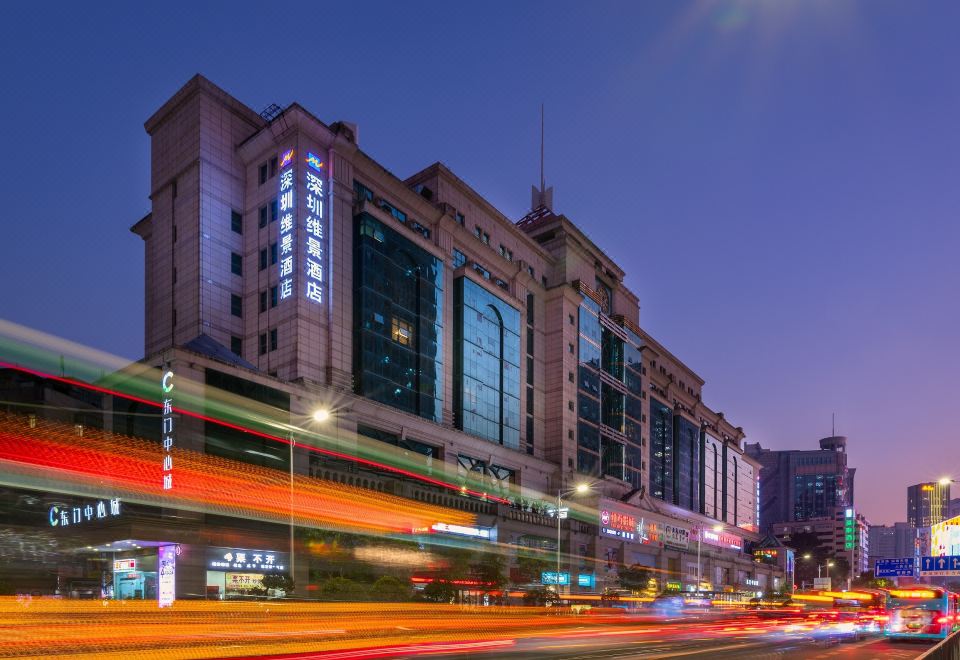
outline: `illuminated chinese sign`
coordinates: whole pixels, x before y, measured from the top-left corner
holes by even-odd
[[[120,515],[120,498],[115,498],[108,500],[101,500],[77,506],[54,505],[50,508],[48,514],[49,522],[51,527],[65,527],[90,522],[94,520],[102,520]]]
[[[173,489],[172,474],[172,452],[175,437],[174,430],[173,400],[174,374],[171,369],[163,373],[161,381],[162,397],[162,409],[161,414],[163,458],[162,463],[162,490],[169,490]]]
[[[856,537],[856,523],[853,509],[847,507],[845,514],[844,530],[845,538],[845,549],[849,550],[854,548]]]
[[[233,573],[226,573],[226,585],[227,591],[247,591],[263,588],[263,574]]]
[[[600,513],[601,533],[611,536],[628,540],[635,540],[637,536],[638,528],[636,517],[630,515],[611,510],[602,510]]]
[[[134,558],[127,559],[115,560],[113,564],[114,571],[119,572],[136,570],[136,559]]]
[[[171,606],[175,599],[175,579],[176,557],[176,545],[159,546],[158,555],[158,601],[159,607],[164,607]]]
[[[305,255],[305,297],[315,303],[323,303],[324,261],[324,252],[323,245],[325,222],[325,179],[325,164],[316,154],[308,153],[305,161],[308,167],[305,171],[305,196],[306,212],[304,245]]]
[[[742,549],[742,540],[737,536],[723,532],[716,532],[708,529],[702,530],[702,542],[713,545],[738,550]]]
[[[661,539],[664,544],[680,548],[688,548],[689,540],[690,533],[688,529],[668,524],[660,524],[661,534]]]
[[[286,570],[287,553],[264,550],[256,550],[233,548],[209,548],[207,554],[207,568],[215,570],[256,570],[264,572],[281,572]]]
[[[490,539],[490,529],[484,528],[479,528],[456,525],[444,523],[436,523],[430,528],[436,532],[441,532],[467,536],[478,538]]]
[[[294,150],[290,149],[283,153],[280,158],[279,190],[278,207],[279,205],[278,272],[279,290],[278,295],[281,300],[288,298],[293,294],[295,284],[294,277],[294,248],[296,221],[296,212],[294,204],[294,192],[296,172]]]

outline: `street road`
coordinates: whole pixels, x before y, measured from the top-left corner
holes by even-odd
[[[580,639],[530,638],[519,640],[509,648],[500,648],[481,653],[476,650],[471,651],[471,657],[490,659],[496,658],[524,660],[589,660],[643,658],[649,660],[673,658],[812,660],[840,659],[845,660],[906,660],[916,658],[930,648],[934,643],[914,641],[893,642],[881,636],[871,636],[862,640],[841,642],[834,639],[825,639],[810,635],[794,635],[775,632],[737,634],[720,638],[712,634],[706,635],[693,632],[679,635],[671,633],[661,635],[631,634],[622,631],[618,636],[604,635],[585,637]],[[427,656],[432,658],[451,660],[464,657],[462,652]],[[395,658],[411,658],[415,656],[398,653]]]

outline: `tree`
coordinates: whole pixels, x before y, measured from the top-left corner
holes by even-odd
[[[875,578],[874,571],[868,571],[852,581],[851,586],[855,588],[862,588],[881,589],[891,587],[891,581],[886,578]]]
[[[492,589],[501,589],[506,582],[503,572],[505,561],[502,555],[493,552],[483,553],[479,562],[473,566],[477,579],[485,583],[485,586]]]
[[[262,584],[267,593],[271,590],[284,592],[287,595],[293,593],[295,584],[290,575],[286,574],[268,574],[263,577]]]
[[[523,596],[524,605],[533,606],[542,606],[555,604],[558,600],[558,596],[554,591],[542,588],[536,588],[525,592]]]
[[[812,583],[813,578],[817,577],[817,565],[823,567],[831,557],[831,550],[821,544],[821,540],[817,534],[812,532],[793,533],[790,537],[784,539],[784,544],[794,549],[796,558],[795,569],[795,582],[800,585]],[[809,559],[804,558],[809,555]]]
[[[407,585],[397,578],[392,576],[381,576],[371,587],[369,593],[370,597],[374,600],[382,602],[400,602],[409,600],[410,596],[410,590]]]
[[[320,593],[321,597],[327,600],[346,601],[352,601],[363,600],[366,596],[366,590],[363,585],[349,579],[340,577],[335,577],[327,580],[320,587]]]
[[[451,603],[457,594],[457,589],[451,584],[447,582],[435,581],[427,584],[424,588],[422,594],[423,599],[431,602],[442,603]]]
[[[851,576],[851,567],[847,558],[839,555],[832,560],[834,564],[825,575],[829,575],[833,579],[833,583],[836,584],[844,582]]]
[[[517,571],[519,574],[519,579],[515,582],[522,584],[539,581],[542,573],[550,570],[553,566],[552,561],[542,554],[537,555],[533,554],[523,553],[517,557]]]
[[[620,570],[618,576],[619,583],[622,588],[632,592],[645,591],[649,586],[649,582],[652,575],[650,569],[640,564],[634,564]]]

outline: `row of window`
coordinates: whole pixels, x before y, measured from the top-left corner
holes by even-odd
[[[259,166],[259,185],[263,185],[270,179],[277,175],[278,161],[277,157],[272,157],[270,160],[263,163]]]
[[[277,350],[278,344],[278,332],[276,328],[272,328],[266,333],[259,334],[259,355],[263,355],[269,352]],[[239,356],[242,356],[242,338],[235,336],[231,336],[231,352]]]
[[[275,222],[278,218],[278,201],[274,198],[270,203],[260,207],[259,212],[259,228],[266,227],[268,223]],[[238,234],[243,234],[243,217],[241,213],[235,210],[231,210],[231,230]]]

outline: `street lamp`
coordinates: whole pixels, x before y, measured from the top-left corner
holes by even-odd
[[[821,569],[826,566],[827,572],[827,576],[829,579],[829,571],[830,567],[834,566],[835,564],[832,560],[828,560],[822,564],[818,561],[817,565],[818,573],[818,579],[822,578],[821,577]],[[805,553],[801,558],[809,561],[814,557],[809,553]]]
[[[289,436],[289,528],[290,576],[291,582],[294,578],[295,572],[295,543],[294,504],[294,448],[297,443],[292,432]],[[329,420],[331,416],[331,411],[327,408],[318,408],[311,415],[312,420],[318,423],[323,423]]]
[[[696,592],[699,593],[702,588],[702,577],[701,554],[701,541],[704,527],[702,525],[698,527],[697,540],[697,581]],[[715,524],[712,528],[714,532],[720,533],[724,528],[722,524]]]
[[[560,593],[561,546],[561,519],[567,517],[566,512],[562,510],[562,498],[569,495],[576,494],[584,494],[590,490],[590,484],[580,483],[575,488],[565,491],[558,488],[556,513],[557,519],[557,537],[556,560],[556,569],[555,582],[558,598]]]

